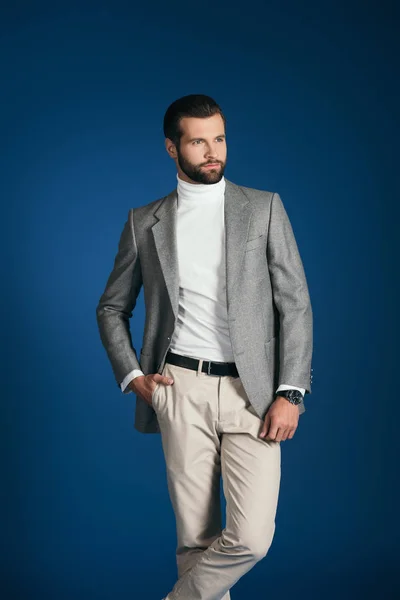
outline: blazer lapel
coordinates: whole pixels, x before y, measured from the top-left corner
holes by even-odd
[[[179,282],[178,263],[176,235],[177,202],[178,200],[177,191],[175,188],[171,193],[167,195],[159,206],[154,215],[158,220],[152,227],[155,244],[158,256],[167,289],[170,299],[172,309],[176,318],[178,315],[179,293]]]
[[[240,277],[241,267],[244,255],[250,222],[252,213],[251,208],[251,204],[245,195],[237,185],[226,179],[224,212],[225,218],[225,248],[226,270],[227,306],[228,312],[235,298],[235,287]]]
[[[225,230],[226,281],[228,310],[235,296],[235,286],[240,274],[252,212],[250,203],[245,195],[238,186],[226,179],[224,208]],[[179,279],[176,234],[176,225],[178,197],[176,188],[166,196],[153,215],[159,220],[152,227],[155,244],[166,286],[170,299],[172,309],[176,317],[178,316],[179,294]]]

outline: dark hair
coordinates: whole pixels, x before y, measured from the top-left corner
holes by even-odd
[[[186,117],[206,118],[216,114],[220,114],[226,127],[226,120],[219,105],[209,96],[201,94],[191,94],[182,97],[174,101],[168,108],[164,116],[163,127],[165,138],[171,139],[175,145],[179,148],[180,139],[182,135],[180,124],[181,118]]]

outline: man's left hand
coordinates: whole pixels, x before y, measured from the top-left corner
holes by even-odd
[[[267,438],[277,442],[284,441],[293,437],[298,425],[299,415],[298,406],[291,403],[284,397],[278,395],[265,415],[263,427],[260,433],[260,437]]]

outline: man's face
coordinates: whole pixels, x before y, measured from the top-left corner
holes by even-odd
[[[219,182],[223,177],[226,164],[227,152],[224,123],[220,113],[211,117],[201,118],[183,117],[180,122],[180,127],[182,132],[179,147],[175,146],[170,139],[166,140],[167,152],[174,158],[177,168],[179,177],[185,181],[192,183],[211,184]]]

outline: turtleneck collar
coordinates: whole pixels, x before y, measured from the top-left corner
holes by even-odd
[[[211,184],[196,184],[187,182],[181,179],[178,173],[176,174],[177,180],[177,192],[179,201],[207,200],[212,200],[219,199],[223,194],[224,196],[226,182],[224,176],[223,176],[219,182]]]

